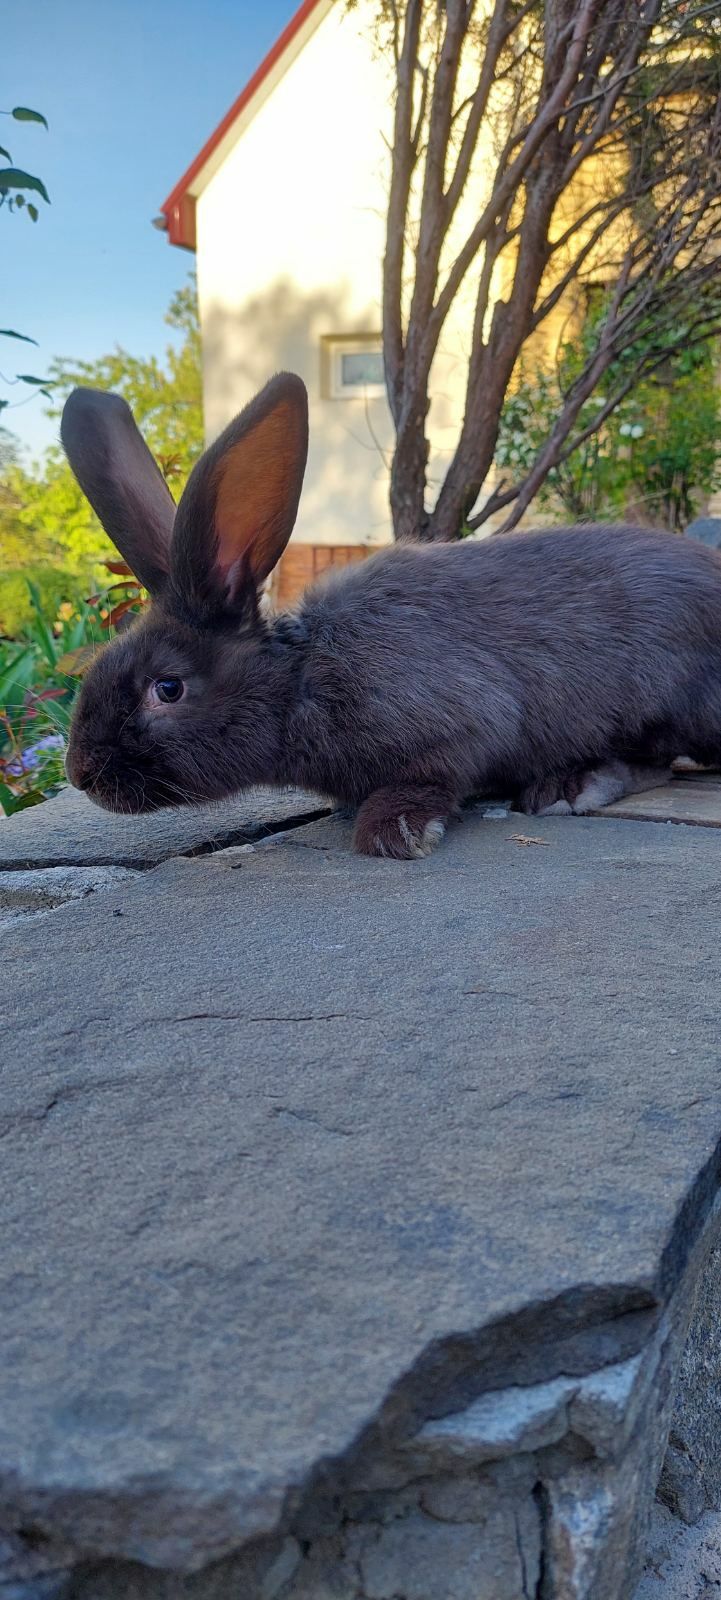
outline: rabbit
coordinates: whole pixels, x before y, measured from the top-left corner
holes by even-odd
[[[309,589],[294,612],[261,616],[258,595],[289,540],[298,509],[308,444],[307,392],[299,377],[280,372],[197,461],[176,507],[123,399],[108,393],[77,388],[64,407],[60,434],[74,473],[117,548],[152,596],[149,610],[101,651],[84,679],[73,720],[66,762],[69,780],[111,811],[146,812],[162,806],[218,800],[254,784],[300,785],[357,810],[353,845],[363,854],[410,860],[430,853],[465,799],[478,793],[517,793],[528,809],[577,809],[592,782],[600,805],[607,790],[615,797],[640,761],[651,784],[680,750],[699,761],[715,761],[721,752],[721,557],[697,543],[634,528],[590,526],[535,531],[454,543],[398,543]]]

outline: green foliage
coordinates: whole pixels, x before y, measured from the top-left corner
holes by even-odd
[[[12,437],[0,429],[0,807],[6,814],[36,803],[57,791],[64,781],[63,750],[80,676],[91,658],[127,615],[143,605],[143,596],[99,524],[59,449],[50,450],[42,470],[27,471],[20,465]],[[126,398],[177,497],[203,444],[200,372],[200,346],[194,285],[190,284],[175,296],[166,321],[181,335],[180,345],[168,348],[165,362],[136,358],[121,349],[93,363],[56,362],[58,409],[75,384],[114,389]],[[108,565],[117,580],[108,586]]]
[[[611,423],[595,432],[561,465],[551,468],[538,494],[540,506],[552,508],[560,502],[563,512],[576,520],[595,520],[620,511],[627,485],[627,470]],[[529,472],[549,435],[563,402],[557,373],[538,370],[531,379],[522,372],[518,386],[508,396],[502,413],[496,455],[498,468],[508,468],[514,481]],[[603,397],[595,396],[586,402],[579,415],[579,428],[587,427],[603,404]]]
[[[59,448],[49,451],[42,468],[27,471],[6,451],[5,467],[0,449],[0,634],[16,636],[29,620],[31,615],[26,578],[30,577],[37,587],[47,614],[54,615],[60,605],[94,589],[103,581],[105,563],[115,551],[82,493]],[[58,418],[67,394],[78,384],[115,390],[126,398],[177,499],[203,444],[199,332],[194,283],[190,283],[174,296],[166,321],[182,338],[167,349],[164,364],[155,358],[138,358],[121,349],[94,362],[73,363],[62,359],[53,364],[54,397],[51,415]]]
[[[136,583],[125,578],[87,600],[78,599],[61,605],[52,626],[47,620],[49,613],[41,592],[32,581],[28,581],[29,616],[21,635],[15,640],[0,640],[0,814],[8,815],[35,804],[57,792],[65,781],[63,758],[74,703],[84,671],[125,614],[140,609],[145,600]],[[123,563],[113,563],[120,570]]]
[[[0,207],[6,203],[10,211],[22,209],[26,204],[26,190],[37,194],[49,205],[50,199],[43,181],[38,177],[14,165],[9,150],[0,146],[0,156],[10,163],[7,167],[0,169]],[[48,121],[42,113],[23,106],[17,106],[9,113],[0,113],[0,115],[8,115],[18,122],[40,124],[48,131]],[[37,208],[28,202],[27,209],[32,221],[37,221],[38,213]]]
[[[629,474],[635,495],[650,518],[676,531],[682,530],[695,515],[701,501],[721,485],[721,394],[712,350],[705,346],[701,351],[680,352],[668,381],[648,381],[639,393],[636,418],[625,434],[629,449]]]
[[[79,385],[112,390],[122,395],[132,408],[135,418],[169,485],[176,495],[182,489],[192,466],[203,448],[203,435],[200,338],[195,285],[193,280],[174,295],[165,323],[182,336],[180,344],[168,346],[165,353],[165,366],[155,358],[134,357],[122,348],[94,362],[74,362],[62,359],[50,364],[55,403],[49,414],[58,418],[70,390]]]
[[[50,204],[50,199],[43,181],[37,176],[14,164],[9,150],[0,145],[0,157],[8,162],[8,166],[0,168],[0,208],[5,206],[9,212],[24,211],[33,223],[38,222],[39,210],[35,203],[27,198],[28,193],[38,195],[45,203]],[[40,124],[47,130],[49,125],[43,114],[28,107],[17,106],[10,112],[0,112],[18,122]],[[49,398],[48,379],[40,379],[26,375],[16,375],[12,383],[28,384]],[[0,337],[22,340],[26,342],[37,343],[29,336],[10,329],[1,329]],[[0,397],[0,412],[11,403],[8,399]]]
[[[24,191],[29,190],[38,193],[49,205],[50,201],[46,188],[41,179],[21,169],[13,167],[0,168],[0,205],[8,202],[10,209],[16,208],[20,209],[24,203]]]
[[[101,579],[103,557],[111,553],[111,547],[69,471],[59,459],[48,462],[41,476],[26,471],[12,457],[0,474],[0,634],[12,637],[20,635],[33,614],[27,580],[36,584],[46,615],[54,616],[62,603],[75,600],[82,592],[88,593]]]
[[[721,484],[721,394],[716,373],[717,351],[709,342],[683,349],[683,328],[672,330],[675,349],[654,351],[655,369],[632,387],[611,414],[560,463],[551,468],[538,496],[540,504],[582,521],[634,515],[676,531],[682,530],[703,500]],[[602,305],[587,319],[579,334],[561,345],[554,370],[520,371],[520,379],[504,405],[496,454],[497,465],[518,479],[531,469],[588,357],[603,311]],[[648,354],[648,338],[642,338],[607,371],[603,388],[613,393],[641,367]],[[577,436],[593,426],[594,416],[605,406],[605,394],[594,393],[582,406],[576,425]]]

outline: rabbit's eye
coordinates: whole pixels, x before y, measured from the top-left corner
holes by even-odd
[[[156,680],[152,686],[152,696],[165,705],[175,703],[183,697],[185,686],[183,680],[176,678],[166,678],[164,679]]]

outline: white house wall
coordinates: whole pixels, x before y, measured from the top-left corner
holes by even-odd
[[[309,543],[378,543],[390,538],[387,461],[393,433],[385,399],[325,399],[321,392],[321,342],[324,336],[381,332],[381,287],[393,81],[387,62],[374,48],[375,0],[363,0],[350,12],[344,0],[335,0],[286,72],[263,101],[197,199],[197,266],[203,341],[206,428],[211,439],[274,371],[287,367],[301,374],[309,389],[311,408],[310,459],[296,537]],[[430,485],[439,482],[461,419],[474,285],[472,279],[448,324],[432,376]],[[483,164],[482,150],[458,226],[478,214]]]

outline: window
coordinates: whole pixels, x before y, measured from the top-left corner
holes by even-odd
[[[323,340],[323,392],[327,399],[367,399],[385,396],[384,368],[381,337],[377,335],[360,335],[352,337],[329,336]]]

